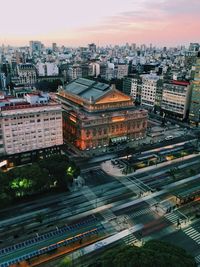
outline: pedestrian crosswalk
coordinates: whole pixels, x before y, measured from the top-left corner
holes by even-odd
[[[101,215],[103,216],[106,221],[109,221],[117,218],[116,215],[110,210],[109,209],[101,211]]]
[[[135,182],[134,181],[129,179],[130,178],[124,177],[116,177],[120,182],[121,183],[130,190],[134,192],[135,194],[138,190],[138,188]]]
[[[146,199],[145,202],[149,204],[151,206],[152,206],[158,203],[154,198],[148,198],[150,199]]]
[[[183,230],[186,235],[187,235],[192,239],[198,244],[200,244],[200,232],[199,232],[191,226],[189,227],[188,228]]]
[[[126,215],[130,218],[135,218],[142,215],[152,212],[153,211],[149,208],[146,208],[135,212],[134,211],[130,214]]]
[[[200,265],[200,255],[199,255],[195,257],[195,260],[199,267]]]
[[[137,239],[133,234],[129,234],[129,235],[123,238],[124,243],[127,245],[131,245],[139,241]]]
[[[168,213],[170,214],[165,214],[165,218],[174,224],[177,224],[178,220],[181,221],[179,216],[175,213]]]
[[[85,186],[84,190],[82,190],[82,192],[85,196],[96,209],[99,206],[104,204],[104,203],[101,199],[100,200],[97,196],[88,186]],[[106,221],[110,221],[116,218],[116,216],[111,210],[107,209],[105,210],[104,210],[100,212],[103,217],[105,220]]]
[[[96,207],[104,204],[104,202],[99,198],[98,198],[96,194],[87,186],[86,185],[82,191],[82,194],[88,199],[95,209],[96,208],[98,208]]]

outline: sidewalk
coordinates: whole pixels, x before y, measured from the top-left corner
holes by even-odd
[[[169,166],[175,163],[184,161],[185,160],[194,158],[199,157],[200,153],[196,154],[188,155],[187,156],[169,161],[164,162],[156,165],[145,167],[132,172],[132,173],[127,174],[127,175],[122,173],[122,170],[124,169],[121,169],[111,163],[111,160],[106,161],[101,164],[101,168],[108,174],[113,176],[122,177],[128,177],[136,174],[148,172],[148,171],[157,169],[165,166]]]

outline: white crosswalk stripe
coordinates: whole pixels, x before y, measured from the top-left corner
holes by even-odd
[[[130,218],[134,218],[148,213],[152,212],[153,211],[149,208],[145,208],[147,209],[143,209],[135,212],[134,211],[130,214],[126,215]]]
[[[197,230],[192,227],[188,227],[188,228],[183,230],[186,235],[187,235],[192,239],[198,244],[200,244],[200,234]],[[200,255],[199,256],[200,258]]]
[[[200,255],[199,255],[195,257],[195,260],[198,265],[200,262]]]
[[[86,185],[83,191],[82,189],[82,192],[85,196],[91,203],[93,206],[97,208],[97,206],[102,205],[100,204],[104,204],[104,202],[100,200],[99,199],[95,193],[87,186]],[[103,216],[106,221],[109,221],[116,218],[116,216],[112,211],[108,209],[109,210],[104,210],[100,212],[102,216]]]
[[[169,213],[171,214],[167,214],[166,213],[165,218],[174,224],[177,223],[178,218],[180,220],[179,216],[178,215],[174,213]]]
[[[100,212],[102,216],[103,216],[106,221],[108,221],[112,220],[116,218],[116,216],[112,211],[107,209],[107,210],[102,211]]]

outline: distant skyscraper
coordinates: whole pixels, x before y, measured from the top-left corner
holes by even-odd
[[[131,50],[134,50],[132,51],[136,50],[136,43],[132,43],[131,46]]]
[[[39,41],[30,41],[29,45],[30,43],[30,51],[32,55],[34,52],[36,52],[40,53],[42,49],[43,46],[41,42]]]
[[[129,43],[127,42],[125,46],[127,50],[128,48],[129,50]]]
[[[195,66],[194,67],[194,79],[192,82],[192,93],[190,110],[189,119],[190,117],[190,122],[196,125],[197,126],[199,126],[200,118],[200,52],[199,52],[197,57]]]
[[[189,51],[198,52],[200,48],[200,44],[198,43],[190,43],[189,50]]]
[[[55,53],[57,50],[57,44],[56,43],[52,43],[52,49]]]
[[[141,45],[141,50],[144,51],[146,50],[146,45],[144,44]]]
[[[92,53],[96,52],[96,44],[92,43],[88,45],[89,51],[94,52]]]

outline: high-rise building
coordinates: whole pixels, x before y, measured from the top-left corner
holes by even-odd
[[[71,66],[70,66],[67,72],[67,77],[69,81],[72,81],[78,78],[81,78],[82,76],[82,69],[80,65],[79,64],[75,64]]]
[[[42,44],[40,41],[31,41],[29,42],[30,50],[31,54],[36,53],[34,52],[39,53],[40,53],[42,49],[43,45]]]
[[[121,79],[128,75],[128,67],[130,67],[126,64],[121,64],[123,63],[115,65],[115,78],[120,79]]]
[[[6,78],[5,73],[1,73],[0,71],[0,90],[5,90],[6,88]]]
[[[161,78],[155,74],[144,74],[146,75],[141,75],[142,79],[141,96],[141,104],[146,107],[146,108],[152,110],[156,103],[157,81]]]
[[[189,111],[189,107],[191,95],[191,89],[190,84],[189,82],[181,81],[171,81],[173,82],[163,84],[163,90],[161,106],[162,109],[167,116],[173,117],[181,120],[186,119],[187,119]]]
[[[37,79],[37,75],[35,66],[30,63],[25,63],[27,64],[18,64],[17,67],[17,73],[19,81],[20,84],[31,85],[31,84],[35,84]]]
[[[29,155],[33,154],[42,149],[51,148],[49,147],[59,146],[63,144],[62,130],[62,110],[61,106],[57,103],[50,100],[48,94],[38,93],[33,94],[27,94],[24,99],[14,98],[9,97],[9,98],[4,97],[1,101],[0,114],[1,135],[3,140],[4,154],[9,155],[19,154],[30,151]],[[22,155],[21,159],[24,157]]]
[[[190,109],[189,118],[191,123],[197,125],[195,126],[199,126],[200,122],[200,51],[197,56],[195,65],[193,66],[194,74],[194,79],[191,84],[192,89],[192,93]]]
[[[58,76],[59,72],[58,65],[57,67],[56,63],[52,62],[48,62],[44,63],[37,63],[36,67],[37,69],[38,75],[41,76]]]
[[[57,52],[57,44],[56,43],[52,43],[52,50],[55,52]]]
[[[124,77],[123,82],[123,92],[128,95],[131,95],[134,101],[138,103],[140,103],[141,91],[141,80],[139,76],[140,75],[130,75],[126,77]]]
[[[15,81],[16,84],[32,85],[36,83],[37,77],[36,69],[34,65],[30,63],[25,63],[27,64],[18,64],[16,68],[16,74],[12,79],[13,83]]]
[[[96,44],[92,43],[90,44],[88,44],[89,51],[93,53],[97,52],[96,51]]]
[[[131,50],[135,51],[136,49],[136,43],[132,43],[131,46]]]
[[[190,43],[189,47],[189,51],[198,52],[200,48],[200,44],[198,43]]]

